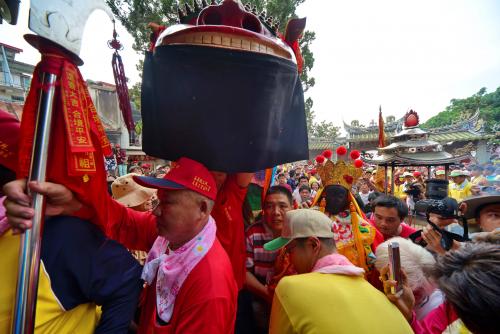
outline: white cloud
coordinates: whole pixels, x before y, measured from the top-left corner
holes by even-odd
[[[422,119],[426,119],[444,109],[450,99],[469,96],[485,85],[490,91],[500,86],[500,7],[494,0],[464,1],[449,0],[412,2],[408,1],[312,1],[308,0],[299,9],[299,14],[308,17],[307,28],[317,32],[312,47],[316,60],[312,73],[318,83],[308,92],[314,101],[314,109],[318,118],[332,121],[339,125],[343,119],[348,122],[354,119],[367,123],[378,116],[378,105],[382,105],[384,114],[400,117],[410,108],[417,109]]]

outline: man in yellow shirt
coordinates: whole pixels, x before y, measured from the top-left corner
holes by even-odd
[[[471,182],[473,185],[480,186],[488,186],[488,182],[486,178],[483,175],[484,168],[481,166],[477,165],[472,168],[471,175]]]
[[[449,197],[453,198],[459,202],[460,202],[466,198],[471,196],[474,194],[473,187],[472,183],[467,180],[467,173],[461,170],[454,170],[449,174],[453,182],[449,184]]]
[[[276,289],[273,301],[269,334],[286,333],[302,334],[309,333],[366,333],[381,334],[396,333],[400,334],[413,333],[409,324],[398,310],[390,303],[386,297],[363,278],[364,270],[355,266],[345,257],[336,252],[331,220],[319,211],[307,209],[300,209],[287,212],[281,237],[265,244],[265,250],[276,250],[284,247],[290,255],[290,259],[298,275],[287,276],[281,279]]]

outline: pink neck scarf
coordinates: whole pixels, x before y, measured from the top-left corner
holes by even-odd
[[[316,272],[328,274],[338,274],[352,276],[364,276],[364,269],[353,265],[346,257],[340,254],[334,253],[321,258],[318,260],[313,268],[312,272]]]
[[[155,277],[157,277],[156,286],[156,293],[157,311],[160,318],[166,322],[170,321],[173,311],[176,298],[186,278],[193,269],[203,258],[213,245],[216,235],[216,227],[214,219],[210,217],[208,222],[198,235],[176,250],[168,250],[168,240],[162,237],[158,237],[152,247],[148,255],[141,278],[151,285]]]

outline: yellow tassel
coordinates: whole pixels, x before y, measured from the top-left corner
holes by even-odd
[[[357,252],[358,252],[358,257],[360,261],[359,265],[364,269],[367,274],[368,271],[366,256],[364,246],[362,242],[361,235],[359,228],[360,223],[359,219],[362,215],[356,210],[360,210],[358,205],[352,194],[349,191],[350,208],[352,228],[354,233],[354,240]]]

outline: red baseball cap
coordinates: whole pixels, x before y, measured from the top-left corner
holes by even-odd
[[[15,172],[17,171],[18,157],[18,148],[20,133],[20,124],[19,120],[9,113],[3,110],[0,110],[0,164]]]
[[[414,171],[416,172],[413,172],[413,176],[416,177],[422,176],[420,175],[422,174],[418,171]]]
[[[169,174],[168,172],[162,179],[153,177],[135,176],[133,178],[137,183],[145,187],[158,189],[173,190],[178,190],[187,189],[198,193],[210,199],[215,201],[217,194],[217,188],[216,183],[212,175],[206,167],[202,164],[186,157],[182,157],[177,161],[172,163]]]

